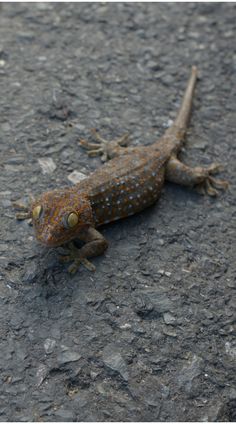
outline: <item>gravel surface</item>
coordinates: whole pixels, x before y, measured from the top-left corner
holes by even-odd
[[[235,268],[235,198],[233,194],[236,174],[235,125],[236,3],[118,3],[114,4],[102,3],[4,3],[0,10],[0,138],[1,172],[0,195],[2,224],[0,245],[1,357],[0,416],[2,421],[97,421],[236,420]],[[91,127],[100,129],[104,137],[113,138],[129,130],[133,144],[149,144],[161,135],[174,117],[193,63],[200,69],[192,119],[186,145],[180,157],[190,165],[219,161],[226,166],[222,176],[230,181],[230,189],[215,199],[204,197],[182,187],[167,184],[158,204],[138,215],[101,229],[111,245],[105,255],[93,260],[98,270],[94,274],[82,268],[73,278],[68,274],[66,266],[59,263],[57,249],[47,249],[37,244],[28,222],[15,222],[11,201],[54,188],[72,184],[73,179],[89,173],[100,165],[99,158],[89,159],[78,145],[79,137],[89,137]]]

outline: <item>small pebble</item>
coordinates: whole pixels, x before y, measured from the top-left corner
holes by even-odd
[[[46,354],[49,354],[53,352],[56,344],[56,341],[53,339],[47,338],[49,339],[46,339],[44,343],[44,347]]]
[[[56,165],[52,158],[40,158],[39,157],[38,162],[42,170],[42,173],[45,174],[50,174],[54,172],[56,168]]]
[[[67,176],[68,180],[72,182],[74,184],[80,183],[79,182],[87,177],[86,175],[78,171],[75,170]]]
[[[163,314],[163,317],[164,321],[167,325],[171,325],[171,324],[173,325],[176,321],[176,319],[171,313],[167,312]]]
[[[62,365],[66,363],[78,361],[81,357],[81,355],[79,353],[75,352],[65,351],[58,355],[58,361],[60,365]]]

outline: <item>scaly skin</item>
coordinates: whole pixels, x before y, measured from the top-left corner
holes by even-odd
[[[124,147],[127,143],[127,135],[109,143],[103,139],[95,132],[96,142],[92,143],[81,139],[81,145],[88,150],[89,156],[102,155],[102,161],[110,160],[84,180],[73,187],[43,193],[40,197],[32,202],[29,213],[18,214],[19,219],[31,216],[37,239],[42,243],[48,246],[59,246],[78,238],[86,243],[79,251],[71,242],[69,254],[63,259],[74,261],[68,270],[75,273],[81,262],[89,269],[94,271],[94,267],[86,258],[102,254],[107,247],[107,242],[102,235],[95,229],[101,225],[132,215],[146,208],[158,200],[165,180],[192,187],[196,187],[200,192],[214,196],[218,194],[217,189],[223,189],[227,188],[227,182],[215,179],[210,175],[219,170],[219,165],[213,164],[206,168],[199,167],[191,168],[183,164],[177,159],[177,155],[182,145],[190,116],[193,94],[197,77],[197,69],[193,66],[191,74],[179,112],[173,124],[158,141],[147,147]]]

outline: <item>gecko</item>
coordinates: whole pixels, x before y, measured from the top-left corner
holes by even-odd
[[[85,148],[90,156],[100,155],[104,164],[84,179],[72,187],[61,188],[46,192],[33,200],[28,208],[19,204],[14,205],[22,210],[15,216],[19,219],[31,218],[35,232],[37,240],[48,247],[68,246],[67,254],[62,257],[63,262],[71,261],[68,271],[75,274],[81,263],[90,270],[95,270],[95,266],[87,259],[103,254],[108,246],[108,242],[98,229],[102,225],[133,215],[154,204],[159,199],[165,180],[186,186],[197,188],[200,193],[216,197],[219,189],[227,189],[228,182],[216,178],[212,176],[222,168],[219,164],[214,163],[206,167],[190,167],[181,162],[177,157],[184,142],[191,111],[194,91],[197,79],[197,68],[193,65],[180,108],[175,119],[172,124],[157,141],[147,146],[128,146],[128,134],[109,142],[100,136],[98,132],[94,130],[95,141],[80,140],[81,146]],[[76,247],[74,240],[79,239],[85,244],[80,248]]]

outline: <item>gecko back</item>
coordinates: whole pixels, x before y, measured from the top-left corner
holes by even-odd
[[[119,156],[111,160],[93,173],[85,181],[85,188],[88,194],[95,220],[95,226],[99,226],[134,214],[153,204],[159,198],[164,181],[164,165],[169,156],[158,151],[154,151],[149,147],[132,148],[125,154]],[[81,191],[81,183],[77,186]]]

